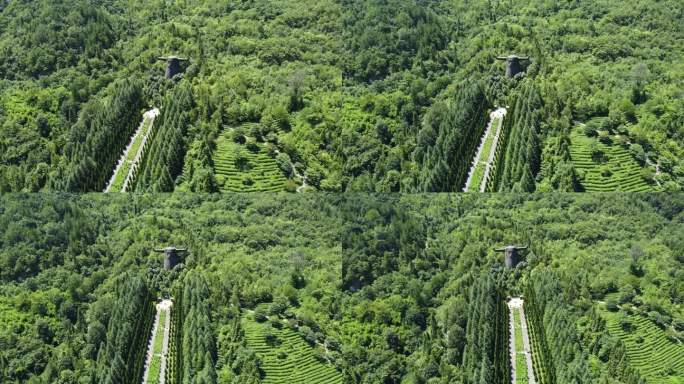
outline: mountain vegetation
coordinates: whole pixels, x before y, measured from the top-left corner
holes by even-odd
[[[510,378],[506,297],[523,294],[536,363],[545,383],[637,383],[676,382],[684,376],[678,354],[684,334],[682,233],[683,196],[662,194],[488,195],[429,194],[407,195],[302,195],[260,194],[238,195],[10,195],[0,196],[0,348],[0,374],[10,383],[126,383],[139,381],[154,314],[154,298],[172,297],[168,382],[225,383],[270,383],[293,377],[325,378],[346,383],[474,383],[505,382]],[[506,270],[501,255],[491,249],[512,243],[531,245],[520,266]],[[189,247],[180,265],[164,271],[161,256],[152,249],[169,243]],[[660,351],[659,370],[642,361],[645,348]],[[302,371],[283,372],[279,365],[297,361],[302,364]]]
[[[187,83],[182,83],[172,90],[165,101],[165,107],[160,116],[156,118],[149,139],[152,145],[144,152],[139,166],[136,171],[133,183],[135,191],[160,192],[170,192],[174,189],[176,177],[181,173],[186,146],[186,141],[185,137],[191,118],[187,113],[192,110],[193,102],[191,91]]]
[[[680,190],[684,184],[683,151],[684,104],[681,63],[684,55],[682,17],[684,9],[680,1],[603,0],[594,2],[400,0],[381,1],[337,0],[255,0],[227,3],[196,0],[170,3],[160,0],[133,3],[120,0],[32,1],[10,0],[0,8],[0,191],[98,191],[111,173],[144,108],[160,107],[163,117],[148,154],[150,163],[140,169],[140,190],[218,192],[213,160],[217,139],[241,126],[251,126],[249,132],[236,133],[254,145],[269,147],[269,156],[287,155],[306,179],[310,189],[329,191],[459,191],[484,128],[487,111],[496,106],[510,106],[506,145],[497,158],[499,177],[490,190],[582,190],[583,171],[568,154],[572,128],[586,122],[599,138],[609,137],[639,164],[625,178],[637,177],[656,190]],[[523,74],[508,80],[497,56],[513,53],[531,56]],[[173,54],[190,58],[174,80],[165,80],[159,56]],[[121,100],[129,108],[124,111],[113,98],[117,84],[136,84],[136,92]],[[173,111],[178,86],[193,96],[182,117]],[[241,185],[243,175],[227,175],[226,185]],[[296,176],[285,169],[283,175],[295,183]],[[282,190],[293,190],[292,183],[283,183]]]

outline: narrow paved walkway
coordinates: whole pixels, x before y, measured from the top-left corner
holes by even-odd
[[[492,118],[489,125],[492,125],[494,121],[499,120],[500,122],[497,126],[492,146],[490,150],[486,165],[485,173],[482,181],[480,187],[480,192],[485,192],[486,187],[489,177],[492,166],[496,155],[496,151],[501,132],[503,125],[503,120],[508,111],[504,108],[500,108],[492,113]]]
[[[494,138],[488,154],[483,153],[484,151],[487,140],[492,134],[493,125],[496,120],[502,120],[508,111],[504,108],[499,108],[490,114],[490,119],[475,156],[471,164],[466,184],[463,190],[464,192],[468,192],[472,187],[472,179],[479,164],[483,164],[486,167],[484,176],[479,187],[480,193],[485,191],[492,163],[493,163],[499,138],[503,124],[498,124],[496,131],[494,133]],[[487,156],[487,159],[483,160],[482,156]]]
[[[160,113],[159,109],[155,108],[144,113],[143,118],[137,130],[131,138],[120,159],[104,191],[106,193],[110,192],[112,185],[113,185],[117,175],[126,162],[130,151],[137,137],[141,134],[147,120],[151,120],[151,125],[146,134],[134,158],[131,162],[132,163],[123,185],[121,192],[125,192],[129,183],[135,168],[138,163],[140,157],[150,133],[155,119]]]
[[[172,300],[164,300],[156,305],[156,313],[152,332],[149,341],[142,384],[148,384],[149,371],[151,363],[155,355],[160,356],[161,360],[159,379],[159,384],[165,384],[165,373],[167,362],[168,349],[171,315],[170,311],[173,304]],[[164,324],[161,325],[163,332],[163,336],[162,351],[155,353],[154,348],[154,341],[157,333],[160,329],[159,319],[162,312],[166,312]]]
[[[524,310],[524,301],[520,298],[516,298],[509,299],[508,304],[509,309],[510,345],[509,350],[510,352],[511,364],[512,384],[517,383],[516,360],[517,355],[521,353],[525,355],[529,384],[537,384],[534,375],[531,350],[527,325]],[[515,324],[515,311],[519,309],[520,315],[521,327],[523,342],[523,352],[516,351]]]

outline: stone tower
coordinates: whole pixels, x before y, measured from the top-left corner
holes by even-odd
[[[503,252],[505,257],[504,261],[506,268],[512,269],[516,267],[522,260],[518,251],[525,250],[528,248],[527,246],[523,247],[513,246],[515,245],[510,245],[503,248],[494,249],[497,252]]]
[[[171,270],[182,261],[179,253],[187,251],[187,248],[178,248],[169,246],[171,247],[167,247],[160,249],[154,249],[155,252],[164,253],[164,270]]]
[[[182,58],[175,56],[169,56],[167,57],[159,57],[157,60],[166,61],[167,65],[166,71],[165,75],[166,79],[172,79],[176,75],[182,72],[181,63],[190,60],[186,58]]]
[[[512,78],[519,73],[524,72],[523,64],[520,62],[525,61],[530,61],[528,56],[523,57],[515,55],[511,55],[504,57],[497,57],[497,60],[507,61],[506,71],[506,75],[508,78]]]

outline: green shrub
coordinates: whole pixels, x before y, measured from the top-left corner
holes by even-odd
[[[584,126],[584,134],[589,137],[596,137],[598,134],[597,128],[594,126],[588,124]]]
[[[247,140],[245,130],[241,127],[237,127],[232,130],[232,132],[231,137],[234,142],[240,144],[245,144]]]
[[[277,336],[273,332],[269,331],[267,331],[264,336],[267,344],[270,346],[276,346],[280,344],[280,341]]]
[[[260,150],[260,148],[257,142],[256,141],[252,141],[250,140],[247,144],[246,146],[249,151],[253,153],[258,153]]]
[[[298,331],[301,336],[311,345],[315,345],[316,341],[316,337],[315,333],[310,327],[306,326],[301,326]]]
[[[255,321],[260,322],[264,322],[268,320],[268,317],[264,309],[260,307],[259,307],[255,309],[254,313],[254,317]]]
[[[612,312],[616,312],[620,309],[619,308],[617,304],[616,301],[615,301],[611,299],[606,302],[606,309]]]

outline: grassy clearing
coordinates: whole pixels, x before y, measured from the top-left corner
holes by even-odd
[[[619,144],[614,141],[610,144],[605,144],[584,134],[582,127],[577,126],[572,133],[570,151],[572,161],[580,177],[582,185],[587,192],[609,192],[614,191],[635,192],[650,191],[654,189],[642,178],[642,169],[625,146]],[[604,152],[602,157],[597,157],[592,154],[592,145]]]
[[[492,128],[486,138],[481,155],[479,163],[475,167],[469,190],[471,192],[479,192],[484,178],[486,167],[490,154],[493,149],[493,144],[496,132],[503,120],[498,118],[494,120]]]
[[[233,142],[228,134],[224,133],[216,141],[216,149],[214,156],[215,173],[217,182],[222,192],[281,192],[285,190],[286,177],[276,164],[275,160],[266,153],[265,145],[259,145],[258,151],[254,152],[249,150],[246,146]]]
[[[152,119],[146,118],[143,124],[143,126],[139,134],[134,137],[131,147],[126,156],[122,165],[115,176],[110,191],[113,192],[120,192],[122,189],[126,178],[132,166],[136,155],[142,144],[144,138],[149,131],[152,125]]]
[[[161,311],[159,317],[159,321],[157,329],[153,343],[153,357],[150,366],[147,383],[150,384],[158,384],[160,379],[161,361],[163,349],[163,339],[166,317],[167,314],[166,311]]]
[[[263,384],[285,384],[296,383],[319,384],[337,384],[343,381],[342,375],[331,365],[317,357],[317,350],[312,347],[298,334],[284,325],[280,328],[272,327],[270,322],[258,323],[250,317],[244,317],[242,324],[248,345],[258,356],[261,361],[261,367],[265,375],[262,381]]]
[[[642,316],[636,315],[628,316],[632,329],[625,329],[620,322],[621,312],[602,311],[606,319],[608,331],[613,335],[621,339],[625,344],[630,364],[640,372],[648,384],[684,384],[684,345],[670,340],[666,337],[665,332],[648,319]]]
[[[526,361],[526,357],[524,353],[524,348],[522,328],[521,317],[519,309],[514,309],[514,325],[515,339],[516,361],[516,384],[528,383],[528,373]]]

